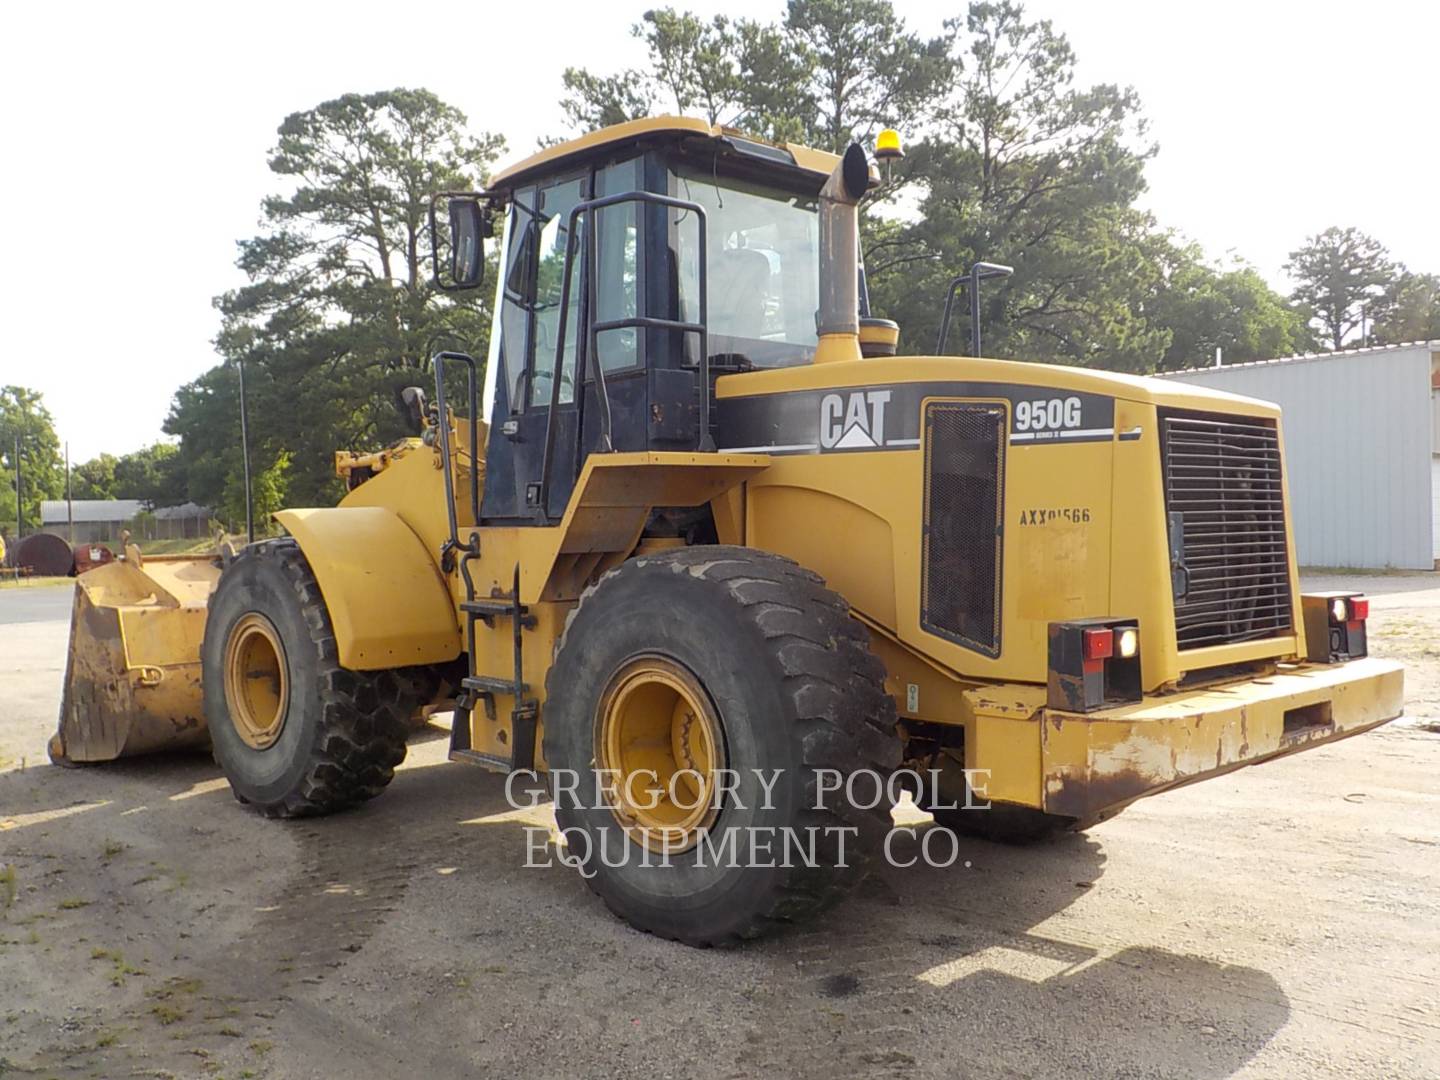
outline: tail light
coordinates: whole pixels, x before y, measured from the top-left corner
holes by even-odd
[[[1370,605],[1369,599],[1358,593],[1346,592],[1326,592],[1301,595],[1305,627],[1308,659],[1313,662],[1332,663],[1365,657],[1368,653],[1366,622]]]
[[[1085,664],[1099,663],[1113,656],[1114,648],[1114,632],[1110,627],[1088,629],[1082,630],[1082,653]]]
[[[1132,619],[1095,618],[1049,623],[1048,706],[1053,709],[1072,712],[1089,712],[1103,707],[1140,701],[1141,691],[1138,623]]]

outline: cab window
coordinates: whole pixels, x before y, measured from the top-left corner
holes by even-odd
[[[531,259],[533,255],[536,189],[526,188],[515,191],[506,225],[505,265],[501,269],[500,311],[498,321],[499,341],[493,360],[498,364],[497,374],[503,373],[510,412],[520,412],[524,398],[524,382],[529,360],[528,348],[532,274]]]
[[[637,317],[640,290],[638,229],[637,225],[640,203],[626,202],[596,210],[597,250],[596,323]],[[634,326],[599,332],[597,336],[597,350],[600,364],[607,373],[636,366],[640,363],[642,331]],[[642,189],[641,158],[600,168],[596,174],[596,197],[632,192]]]
[[[708,325],[711,357],[731,355],[756,367],[778,367],[810,362],[817,345],[816,313],[818,308],[818,199],[678,167],[673,171],[672,193],[705,207],[707,232]],[[694,227],[680,216],[670,238],[677,262],[680,317],[687,322],[699,320],[698,247]]]
[[[530,406],[548,406],[551,399],[559,338],[567,247],[570,239],[570,211],[583,200],[583,179],[575,178],[540,190],[539,212],[532,230],[535,235],[535,272],[531,361],[533,373],[528,390]],[[563,404],[574,401],[574,376],[581,307],[580,281],[582,242],[577,236],[574,258],[570,266],[570,284],[564,346],[560,353],[559,402]],[[583,221],[576,221],[576,228],[583,228]]]

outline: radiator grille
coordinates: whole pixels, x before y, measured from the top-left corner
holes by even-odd
[[[922,628],[984,654],[996,657],[1000,648],[1000,605],[1003,468],[1003,452],[1006,418],[1002,407],[968,403],[936,402],[926,406],[924,431],[925,459],[925,492],[922,570]]]
[[[1185,569],[1185,592],[1175,600],[1176,638],[1180,650],[1262,639],[1291,631],[1292,615],[1278,430],[1273,420],[1216,414],[1161,411],[1161,451],[1173,557],[1179,556]]]

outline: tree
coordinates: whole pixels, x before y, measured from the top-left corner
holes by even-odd
[[[158,442],[150,446],[123,456],[116,461],[114,467],[114,498],[139,499],[151,510],[162,507],[178,505],[187,501],[185,487],[180,469],[181,461],[178,449],[174,444]]]
[[[1146,308],[1147,318],[1171,332],[1171,341],[1158,366],[1170,370],[1211,365],[1217,347],[1221,350],[1225,362],[1235,363],[1297,354],[1315,348],[1306,312],[1291,305],[1265,282],[1254,268],[1241,262],[1226,271],[1207,264],[1198,246],[1173,245],[1169,254],[1161,256],[1167,266],[1162,287]]]
[[[91,499],[106,500],[116,498],[115,489],[115,470],[119,459],[108,453],[103,453],[86,462],[73,466],[71,472],[72,495],[76,499]]]
[[[234,365],[222,365],[212,369],[177,391],[164,430],[179,439],[179,473],[183,477],[186,499],[223,512],[227,484],[232,476],[242,476],[238,383]]]
[[[1400,274],[1390,286],[1382,312],[1377,318],[1372,335],[1374,342],[1386,344],[1440,339],[1440,275],[1407,272]]]
[[[251,510],[257,533],[265,531],[265,524],[270,514],[282,509],[290,503],[288,496],[288,476],[291,458],[287,452],[281,451],[269,464],[252,472],[252,501]],[[244,527],[246,506],[243,471],[233,471],[227,477],[218,510],[222,518],[231,524],[236,532]]]
[[[840,153],[855,138],[866,142],[879,128],[902,122],[916,128],[926,123],[956,69],[949,34],[926,40],[907,30],[889,0],[789,0],[784,24],[785,38],[811,59],[802,99],[813,109],[808,132],[817,145]]]
[[[237,446],[238,402],[232,365],[245,362],[253,459],[258,467],[286,459],[285,484],[294,500],[323,505],[342,493],[331,466],[335,447],[381,445],[410,433],[411,421],[399,394],[406,385],[430,382],[429,356],[446,347],[485,356],[490,318],[484,290],[452,294],[439,291],[430,280],[426,226],[432,192],[477,189],[503,143],[497,136],[468,134],[464,115],[426,90],[400,89],[369,94],[349,94],[284,119],[269,165],[287,190],[263,200],[261,234],[240,243],[238,264],[250,282],[216,299],[223,323],[215,345],[228,362],[178,391],[165,430],[181,438],[180,459],[189,498],[217,507],[225,500],[226,480],[240,464]]]
[[[726,17],[718,14],[709,23],[690,13],[680,13],[667,8],[648,11],[631,32],[646,41],[655,64],[653,79],[670,96],[678,112],[697,111],[713,124],[730,114],[744,99],[743,83],[736,56],[737,40]]]
[[[632,71],[609,77],[595,76],[585,69],[565,68],[562,78],[565,95],[562,99],[562,108],[569,122],[580,131],[590,131],[646,116],[653,111],[654,101],[649,83]]]
[[[1381,244],[1355,228],[1331,227],[1307,239],[1303,245],[1290,253],[1285,269],[1296,282],[1293,298],[1313,311],[1315,320],[1334,349],[1342,349],[1348,337],[1367,320],[1378,323],[1388,318],[1389,290],[1398,269]]]
[[[749,20],[732,20],[721,14],[709,20],[668,7],[646,11],[630,33],[645,42],[649,61],[644,69],[629,69],[611,77],[571,67],[564,72],[562,108],[576,128],[590,130],[647,115],[659,109],[682,114],[699,114],[712,124],[723,123],[763,135],[777,129],[795,130],[793,102],[780,109],[772,93],[760,88],[781,84],[796,92],[802,76],[800,66],[786,52],[777,29]]]
[[[1163,289],[1165,268],[1152,219],[1132,205],[1144,189],[1143,166],[1154,151],[1145,141],[1146,128],[1135,91],[1110,85],[1074,86],[1074,51],[1048,20],[1027,21],[1019,4],[971,3],[965,18],[948,23],[966,60],[953,92],[938,108],[936,129],[912,150],[903,167],[904,180],[922,190],[919,220],[905,227],[867,228],[867,260],[876,312],[897,318],[910,348],[930,348],[951,278],[980,258],[1013,266],[1013,276],[983,286],[982,321],[987,353],[1145,372],[1153,368],[1170,344],[1170,333],[1146,313],[1145,300]],[[950,350],[960,351],[967,336],[963,318],[951,333]]]
[[[587,130],[647,114],[657,105],[777,140],[797,140],[840,151],[854,138],[868,138],[878,127],[900,122],[922,124],[955,69],[947,34],[928,40],[907,30],[889,0],[790,0],[783,20],[777,25],[719,15],[709,19],[668,7],[647,11],[631,33],[647,45],[648,66],[605,77],[574,67],[565,71],[562,108],[575,126]]]
[[[15,385],[0,387],[0,522],[10,528],[16,523],[15,452],[17,435],[19,439],[20,482],[23,505],[23,526],[26,534],[40,528],[40,504],[42,500],[62,498],[64,487],[64,469],[59,440],[54,429],[53,420],[38,391]]]

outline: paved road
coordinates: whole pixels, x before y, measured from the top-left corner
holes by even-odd
[[[568,870],[525,868],[525,826],[546,824],[547,811],[511,811],[498,777],[444,761],[443,732],[421,736],[389,792],[362,810],[308,823],[266,823],[237,806],[205,757],[157,758],[71,772],[33,764],[53,721],[64,642],[63,597],[0,593],[0,731],[33,765],[0,773],[0,861],[16,868],[16,901],[0,914],[0,1058],[42,1076],[396,1077],[401,1076],[892,1077],[1440,1077],[1440,737],[1401,725],[1142,802],[1087,834],[1026,851],[963,841],[962,865],[948,871],[886,868],[822,923],[740,950],[696,952],[639,935],[613,919]],[[1439,614],[1425,588],[1386,596],[1384,649],[1432,651],[1416,660],[1432,683]]]
[[[72,593],[67,585],[17,586],[0,590],[0,625],[11,625],[63,621],[67,619]]]
[[[64,668],[72,590],[69,586],[21,586],[0,590],[0,770],[23,761],[31,764],[45,760],[45,741],[54,729]]]

